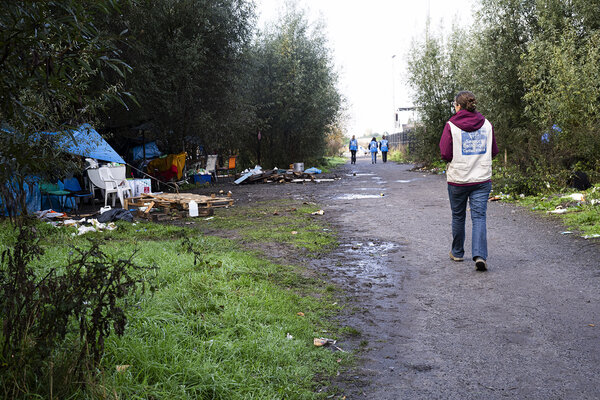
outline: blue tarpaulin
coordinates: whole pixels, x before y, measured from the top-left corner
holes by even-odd
[[[71,130],[75,143],[69,135],[65,134],[61,137],[58,145],[66,152],[73,154],[105,161],[126,164],[123,159],[100,135],[91,125],[86,123],[82,125],[76,130]],[[49,134],[58,134],[56,132]]]
[[[32,214],[36,211],[40,211],[41,201],[41,196],[39,186],[36,179],[31,178],[26,182],[24,184],[24,188],[26,195],[26,205],[28,213]],[[18,190],[18,183],[14,179],[9,182],[5,183],[7,189],[13,193],[15,196]],[[0,201],[0,215],[8,216],[8,211],[5,205],[3,203],[1,198]],[[13,205],[17,208],[19,208],[19,205]],[[16,214],[21,214],[18,210]]]
[[[153,141],[145,144],[145,155],[146,159],[153,159],[158,157],[162,155],[162,154],[158,148],[156,142]],[[132,153],[132,160],[135,161],[144,158],[144,146],[140,145],[133,148]]]

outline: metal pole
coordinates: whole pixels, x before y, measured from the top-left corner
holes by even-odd
[[[396,54],[392,55],[392,100],[393,120],[392,133],[394,133],[396,129],[395,130],[397,122],[396,119],[395,98],[395,64],[394,60],[396,56]]]

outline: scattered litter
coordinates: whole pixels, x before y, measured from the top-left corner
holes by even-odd
[[[307,169],[303,172],[310,174],[318,174],[322,173],[322,170],[314,167],[312,167]]]
[[[206,221],[214,219],[214,216],[209,217],[203,219]]]
[[[297,315],[303,317],[306,315],[302,312],[298,312]]]
[[[330,344],[335,344],[336,342],[335,340],[326,338],[314,338],[313,342],[314,346],[321,347]]]
[[[585,201],[585,194],[581,193],[575,193],[561,197],[564,198],[569,198],[575,201]]]
[[[600,234],[592,234],[590,235],[584,235],[583,237],[584,239],[599,238],[600,236]]]
[[[548,213],[559,214],[563,214],[569,212],[569,210],[561,206],[557,206],[555,210],[548,211]]]
[[[589,327],[594,327],[597,325],[593,324],[588,324]]]
[[[290,333],[286,333],[286,338],[289,340],[293,340],[294,338]]]
[[[565,231],[560,233],[563,235],[572,234],[574,233],[570,231],[569,231]]]
[[[291,234],[294,235],[298,234],[298,232],[296,231],[292,231]]]
[[[235,184],[248,183],[295,183],[314,182],[316,183],[330,181],[334,181],[334,179],[315,179],[314,174],[319,174],[323,171],[313,167],[308,169],[303,172],[297,169],[294,169],[292,164],[290,169],[282,169],[276,168],[269,170],[264,170],[259,166],[255,166],[255,169],[243,171],[241,177],[234,181]]]
[[[100,210],[100,214],[103,214],[108,211],[111,210],[111,206],[104,206],[106,207],[101,207]]]
[[[66,218],[66,214],[61,212],[57,212],[51,209],[47,209],[49,210],[36,211],[35,214],[39,219],[46,221],[50,221],[55,219]]]
[[[312,213],[312,215],[324,215],[324,210],[319,210],[317,211]]]
[[[336,345],[336,340],[331,339],[327,338],[314,338],[313,341],[314,346],[319,347],[327,346],[330,345],[335,349],[342,352],[346,352],[344,350],[337,346]]]
[[[382,197],[386,195],[384,193],[380,193],[381,198]]]

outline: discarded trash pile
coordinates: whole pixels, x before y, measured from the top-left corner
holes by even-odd
[[[226,196],[217,196],[213,194],[210,196],[188,193],[180,193],[142,194],[138,197],[125,198],[125,209],[136,208],[138,217],[149,219],[156,221],[175,219],[190,216],[208,216],[213,215],[215,207],[228,207],[234,204],[231,192],[228,192]]]
[[[334,179],[315,178],[315,174],[321,173],[321,170],[314,168],[310,168],[302,172],[291,169],[279,169],[277,168],[263,171],[258,165],[254,169],[244,172],[240,178],[235,181],[236,184],[247,183],[297,183],[312,182],[316,183],[323,182],[334,181]]]

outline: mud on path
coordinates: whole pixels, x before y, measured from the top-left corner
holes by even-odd
[[[297,185],[250,185],[231,188],[238,203],[288,197],[315,202],[323,207],[327,219],[339,232],[340,247],[317,260],[306,260],[314,268],[324,272],[345,291],[350,300],[342,321],[362,334],[343,340],[342,348],[359,351],[359,364],[343,372],[335,383],[349,399],[600,399],[600,245],[577,237],[559,234],[564,230],[559,221],[534,214],[516,206],[495,202],[488,205],[489,270],[484,273],[475,271],[470,252],[470,226],[468,222],[465,262],[455,263],[447,257],[451,242],[450,213],[444,176],[413,172],[405,165],[370,163],[370,159],[360,157],[356,165],[345,164],[336,173],[344,179],[331,183]]]

